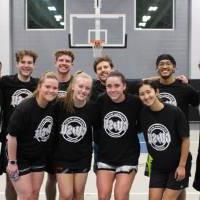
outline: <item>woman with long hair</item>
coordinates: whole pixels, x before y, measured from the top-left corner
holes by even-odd
[[[110,200],[113,186],[114,184],[114,200],[127,200],[129,195],[130,190],[137,171],[139,154],[140,154],[140,149],[139,140],[137,134],[137,123],[140,110],[142,105],[138,97],[126,94],[126,81],[124,75],[117,71],[112,71],[108,76],[106,82],[106,93],[98,98],[96,104],[98,119],[96,126],[97,131],[94,132],[99,134],[93,138],[97,138],[98,149],[97,164],[97,178],[98,200]]]
[[[158,86],[154,82],[146,80],[139,84],[139,96],[144,105],[145,105],[140,114],[140,126],[143,131],[149,153],[152,159],[152,167],[150,176],[149,189],[149,199],[152,200],[156,199],[159,200],[163,199],[170,200],[176,200],[179,196],[184,188],[188,186],[191,164],[191,156],[189,153],[189,128],[184,114],[179,108],[172,105],[166,104],[162,102],[159,98],[159,93]]]
[[[56,138],[54,156],[53,163],[58,183],[59,193],[60,195],[59,200],[84,200],[84,191],[87,178],[89,170],[90,170],[92,154],[92,128],[93,112],[91,108],[91,105],[88,101],[91,92],[92,84],[92,78],[87,74],[83,72],[77,72],[74,76],[68,88],[66,96],[57,103],[56,110],[56,114],[57,118],[56,123],[57,124],[56,131]]]
[[[40,188],[43,180],[45,165],[46,167],[47,147],[51,136],[53,124],[53,119],[54,107],[52,103],[57,96],[58,90],[58,81],[56,75],[52,72],[46,72],[40,79],[37,88],[32,97],[26,99],[21,103],[17,107],[13,113],[10,119],[8,127],[7,144],[8,155],[8,159],[7,172],[16,191],[18,196],[19,200],[37,200],[39,195]]]

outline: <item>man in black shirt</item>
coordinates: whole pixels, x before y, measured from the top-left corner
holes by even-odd
[[[3,105],[2,106],[3,114],[3,118],[2,131],[0,135],[0,139],[2,143],[1,155],[0,160],[0,173],[5,172],[6,163],[5,162],[5,157],[6,153],[5,150],[7,130],[7,126],[11,115],[14,110],[16,107],[23,99],[32,94],[32,92],[36,89],[37,83],[37,79],[31,77],[33,71],[35,67],[35,63],[38,56],[35,52],[28,50],[21,50],[16,53],[16,60],[17,64],[16,66],[17,70],[17,74],[14,75],[4,76],[0,79],[0,88],[2,92]],[[17,200],[16,192],[15,191],[11,183],[9,178],[7,176],[5,196],[6,195],[6,200]]]
[[[72,51],[67,50],[63,49],[65,50],[59,50],[54,53],[54,59],[55,65],[57,72],[57,74],[59,82],[59,96],[62,96],[66,94],[66,91],[69,85],[72,78],[71,70],[73,66],[73,64],[75,57]]]
[[[163,54],[159,56],[158,57],[156,61],[156,68],[157,72],[160,77],[161,78],[157,81],[159,89],[160,94],[160,98],[166,103],[173,104],[171,105],[177,106],[183,111],[188,121],[188,117],[189,107],[190,105],[194,106],[198,106],[199,104],[199,97],[197,91],[189,84],[184,83],[181,81],[176,79],[174,75],[176,68],[176,62],[174,58],[171,55],[167,54]],[[185,189],[181,194],[178,199],[181,200],[185,200],[186,198]],[[152,164],[148,163],[147,165],[149,166]],[[151,163],[151,159],[148,158],[148,159]],[[147,168],[147,173],[149,173]]]

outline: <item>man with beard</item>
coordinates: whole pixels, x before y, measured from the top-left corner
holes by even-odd
[[[11,115],[15,109],[16,107],[23,99],[32,94],[32,92],[36,89],[37,85],[38,79],[32,78],[31,76],[35,67],[35,63],[38,56],[35,52],[28,50],[21,50],[16,53],[16,60],[17,64],[16,66],[17,70],[17,74],[14,75],[4,76],[0,79],[0,88],[2,92],[2,100],[3,102],[2,106],[3,114],[3,118],[2,131],[0,135],[0,140],[2,143],[1,153],[0,160],[0,174],[7,171],[5,170],[7,163],[6,153],[6,144],[7,126]],[[5,195],[7,200],[17,200],[17,195],[7,175],[6,178],[6,188]]]
[[[67,50],[63,49],[64,50],[59,50],[54,53],[54,63],[57,71],[57,75],[59,83],[59,88],[58,95],[59,97],[63,97],[66,95],[67,89],[72,79],[71,69],[72,69],[75,57],[72,51]],[[46,184],[46,189],[45,187],[46,192],[46,196],[47,200],[55,200],[56,198],[56,177],[54,173],[53,172],[52,166],[48,166],[47,173],[48,171],[48,176]]]
[[[177,106],[183,111],[188,121],[189,113],[189,107],[190,105],[195,107],[199,105],[199,99],[198,92],[189,84],[184,83],[176,78],[174,75],[176,67],[176,62],[174,58],[171,55],[167,54],[163,54],[159,56],[158,57],[156,61],[156,69],[158,74],[160,78],[157,82],[160,93],[160,98],[166,103],[173,104],[171,105]],[[147,166],[145,172],[147,176],[150,174],[151,170],[151,164],[152,160],[150,156],[148,156],[147,162]],[[179,197],[178,200],[185,200],[186,198],[186,194],[185,190],[184,190]]]

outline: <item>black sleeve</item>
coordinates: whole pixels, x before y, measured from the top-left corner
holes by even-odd
[[[132,95],[137,95],[138,93],[138,83],[142,82],[141,81],[140,79],[136,79],[130,80],[132,79],[127,79],[127,93],[134,94]]]
[[[23,110],[21,106],[18,106],[14,111],[11,116],[9,121],[7,131],[11,136],[15,136],[16,137],[20,135],[24,130],[24,126],[27,126],[28,120],[28,114],[26,114]]]
[[[189,125],[185,116],[183,112],[177,107],[176,108],[176,118],[175,125],[176,123],[177,132],[180,138],[187,137],[189,137]]]
[[[198,106],[200,102],[199,101],[199,93],[200,95],[199,90],[198,92],[195,88],[188,84],[188,89],[189,93],[188,97],[189,95],[189,104],[195,107],[196,106]]]
[[[91,109],[92,107],[92,116],[93,120],[92,118],[93,128],[93,139],[95,143],[98,143],[99,137],[99,132],[101,125],[100,112],[102,107],[101,96],[93,103]]]

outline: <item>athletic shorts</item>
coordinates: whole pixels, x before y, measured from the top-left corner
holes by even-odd
[[[149,188],[166,188],[174,190],[181,190],[187,187],[188,187],[189,179],[189,174],[190,173],[186,172],[186,177],[181,181],[176,181],[176,179],[174,177],[175,171],[167,173],[160,172],[155,170],[152,170],[150,177]]]
[[[91,166],[91,162],[80,165],[69,165],[68,163],[64,162],[58,162],[54,163],[54,172],[57,173],[71,174],[72,173],[88,173],[90,170]]]
[[[19,173],[20,176],[28,174],[32,172],[41,172],[45,171],[46,164],[45,160],[41,158],[36,158],[38,159],[23,159],[17,160],[18,163]]]
[[[107,170],[112,171],[116,173],[128,173],[128,174],[132,172],[133,171],[137,172],[138,166],[136,165],[128,165],[116,166],[108,164],[101,162],[97,162],[97,171],[100,170]]]
[[[50,159],[47,159],[45,170],[47,173],[51,174],[55,174],[54,170],[53,163],[52,159],[48,158]]]
[[[17,161],[17,163],[19,171],[19,176],[25,175],[30,173],[33,172],[40,172],[45,171],[46,165],[46,159],[43,157],[37,157],[39,156],[32,158],[19,158],[18,156]],[[5,149],[5,153],[6,167],[7,167],[8,160],[7,147],[6,145]]]

